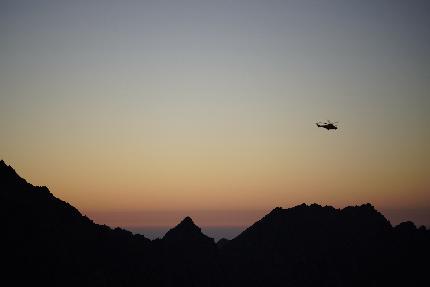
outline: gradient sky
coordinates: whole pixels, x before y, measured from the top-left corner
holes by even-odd
[[[55,195],[69,202],[100,223],[124,226],[153,225],[173,225],[186,215],[192,215],[198,225],[248,225],[275,206],[289,207],[304,202],[340,207],[371,202],[394,222],[411,218],[419,224],[430,224],[430,1],[359,0],[353,1],[220,0],[116,1],[14,1],[0,1],[0,156],[30,182],[36,185],[47,185]],[[314,122],[327,120],[340,121],[340,129],[334,132],[316,128]]]

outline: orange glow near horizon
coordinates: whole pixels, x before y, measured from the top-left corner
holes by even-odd
[[[79,170],[72,170],[70,166],[53,170],[48,173],[50,179],[54,179],[52,183],[47,185],[54,195],[69,202],[98,223],[124,227],[155,226],[173,226],[186,216],[191,216],[200,226],[249,226],[277,206],[287,208],[303,203],[311,204],[330,205],[340,208],[350,205],[357,205],[369,202],[395,223],[408,219],[416,221],[420,224],[426,224],[429,215],[427,211],[425,186],[416,183],[427,181],[424,175],[420,178],[417,173],[410,175],[415,185],[404,187],[398,185],[405,181],[405,177],[393,179],[391,183],[385,182],[384,171],[368,171],[359,177],[356,171],[351,175],[349,170],[332,169],[328,171],[323,169],[311,171],[309,177],[299,170],[286,172],[284,176],[268,169],[268,166],[244,168],[239,171],[227,169],[222,169],[210,173],[205,169],[187,171],[175,169],[165,169],[163,173],[164,177],[157,177],[155,171],[139,176],[138,169],[131,168],[132,173],[128,174],[125,169],[108,164],[102,164],[104,168],[91,170],[89,164],[83,164]],[[37,177],[44,168],[35,169],[33,176],[27,176],[20,169],[16,170],[30,182],[37,185],[44,185]],[[407,188],[410,192],[406,195],[403,191]],[[75,182],[73,178],[81,178]]]

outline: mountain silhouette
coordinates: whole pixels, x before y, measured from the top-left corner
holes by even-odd
[[[18,286],[30,284],[60,286],[112,286],[131,285],[134,275],[139,271],[144,276],[147,271],[136,269],[146,265],[146,261],[151,256],[149,248],[151,241],[141,235],[137,236],[120,228],[112,229],[104,225],[97,225],[69,204],[53,196],[46,187],[33,186],[18,176],[12,168],[1,161],[0,166],[0,199],[1,204],[0,215],[2,222],[1,251],[3,264],[2,277],[2,282],[15,282],[10,286]]]
[[[231,285],[254,285],[257,279],[260,284],[275,285],[279,282],[293,286],[358,286],[367,282],[368,277],[379,267],[379,259],[384,257],[378,254],[386,241],[387,233],[391,227],[388,221],[369,204],[337,210],[332,207],[323,207],[315,204],[308,206],[304,204],[288,209],[276,208],[263,218],[227,244],[223,249],[224,259],[228,267],[225,272],[230,273]],[[350,282],[349,278],[361,278],[355,282]],[[249,272],[256,275],[251,278],[245,275]]]
[[[166,286],[217,286],[219,275],[219,271],[217,255],[217,249],[213,239],[203,234],[200,228],[194,224],[193,220],[189,217],[185,217],[178,225],[168,231],[163,238],[161,242],[163,253],[163,272]]]
[[[150,240],[142,235],[135,235],[125,230],[96,224],[68,203],[57,198],[45,187],[33,186],[17,174],[13,168],[0,161],[0,217],[2,221],[2,232],[0,238],[3,282],[12,282],[10,286],[32,285],[53,286],[374,286],[430,286],[430,280],[427,274],[430,255],[430,231],[423,226],[418,228],[411,222],[405,222],[393,227],[387,219],[370,204],[337,209],[329,206],[309,205],[304,204],[286,209],[278,207],[231,240],[220,240],[216,245],[213,239],[205,235],[190,217],[185,217],[179,224],[168,231],[162,239]]]
[[[206,244],[213,245],[215,240],[203,234],[198,226],[196,226],[191,218],[187,216],[176,226],[168,231],[162,239],[167,242],[189,244],[187,243],[198,244]]]

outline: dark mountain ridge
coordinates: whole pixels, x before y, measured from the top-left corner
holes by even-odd
[[[112,229],[107,226],[96,224],[69,204],[57,198],[45,187],[34,186],[22,179],[11,167],[0,161],[0,217],[2,221],[2,233],[0,240],[2,255],[2,281],[15,283],[11,286],[30,284],[56,286],[266,286],[398,286],[404,285],[427,286],[430,282],[427,273],[430,250],[430,231],[423,227],[418,228],[411,222],[405,222],[395,227],[370,204],[338,209],[328,206],[303,204],[289,209],[276,208],[232,240],[222,240],[216,245],[213,239],[202,233],[189,216],[173,228],[161,239],[151,240],[119,228]]]

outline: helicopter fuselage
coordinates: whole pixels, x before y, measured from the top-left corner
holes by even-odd
[[[318,124],[317,122],[317,126],[320,127],[324,128],[328,130],[335,130],[338,128],[333,124],[332,123],[326,124]]]

